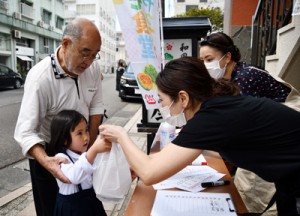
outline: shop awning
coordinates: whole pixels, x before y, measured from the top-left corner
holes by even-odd
[[[21,59],[23,61],[34,61],[32,59],[27,56],[17,56],[17,58]]]

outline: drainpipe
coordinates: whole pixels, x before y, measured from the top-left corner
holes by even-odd
[[[229,36],[231,37],[232,36],[231,33],[231,29],[232,25],[231,27],[232,21],[231,22],[232,14],[232,0],[225,0],[224,5],[224,15],[223,32],[225,33]]]

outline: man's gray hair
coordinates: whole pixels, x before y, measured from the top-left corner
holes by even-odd
[[[83,30],[82,25],[79,25],[77,22],[73,23],[75,22],[70,22],[66,27],[63,33],[63,37],[67,36],[71,37],[72,40],[79,40],[82,34]]]

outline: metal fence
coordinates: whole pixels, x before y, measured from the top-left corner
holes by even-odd
[[[293,8],[293,0],[260,0],[257,7],[252,23],[252,50],[251,63],[260,67],[263,68],[265,67],[265,59],[267,55],[271,55],[276,54],[277,30],[291,22],[292,16],[291,16]]]

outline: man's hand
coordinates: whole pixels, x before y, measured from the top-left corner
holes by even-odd
[[[49,157],[46,153],[43,146],[40,144],[36,144],[29,150],[29,154],[33,157],[46,169],[56,178],[65,183],[71,183],[67,177],[63,174],[60,168],[60,164],[63,163],[69,163],[69,162],[66,158],[60,157]]]
[[[66,158],[62,157],[48,157],[48,155],[45,159],[45,163],[41,165],[46,169],[56,178],[65,183],[71,183],[69,179],[64,175],[60,168],[60,164],[63,163],[69,163],[69,162]]]

